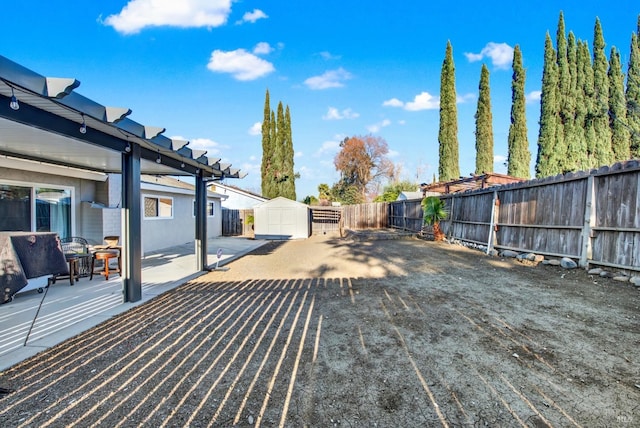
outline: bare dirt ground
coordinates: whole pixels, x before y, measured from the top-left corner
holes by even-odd
[[[524,266],[512,259],[493,258],[464,247],[415,239],[360,241],[315,236],[307,241],[273,242],[229,265],[229,271],[207,274],[107,322],[0,374],[0,385],[16,390],[0,399],[0,426],[152,426],[310,426],[314,427],[547,426],[640,426],[640,291],[631,285],[589,276],[585,271],[548,266]]]

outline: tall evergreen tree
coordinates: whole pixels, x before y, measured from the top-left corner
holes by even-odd
[[[265,98],[264,111],[262,126],[262,151],[261,174],[261,186],[262,194],[266,196],[269,192],[271,171],[271,160],[273,156],[272,151],[271,138],[271,118],[270,97],[269,90],[267,89]]]
[[[487,173],[493,172],[494,139],[492,123],[492,115],[489,80],[489,71],[485,64],[482,65],[479,87],[479,94],[477,106],[477,110],[475,115],[476,125],[475,135],[476,139],[476,164],[475,173],[479,175]]]
[[[638,17],[638,32],[632,34],[628,67],[627,76],[626,96],[627,108],[627,118],[631,136],[630,140],[631,156],[636,158],[640,157],[640,49],[639,45],[640,29],[640,14]]]
[[[536,176],[539,178],[555,175],[559,169],[559,165],[558,160],[555,156],[555,152],[556,130],[557,122],[556,118],[558,110],[557,89],[558,76],[556,54],[548,31],[545,39],[544,60],[542,82],[541,100],[538,141],[538,147],[536,163]]]
[[[583,125],[587,150],[586,151],[588,168],[594,168],[598,166],[597,160],[595,155],[596,149],[596,135],[594,107],[595,100],[594,75],[594,70],[591,62],[589,49],[586,41],[579,44],[579,51],[580,57],[579,62],[579,66],[582,70],[583,80],[582,90],[584,102],[584,120]]]
[[[275,113],[272,109],[270,116],[270,130],[269,130],[271,146],[270,158],[271,167],[269,171],[270,174],[267,181],[268,183],[268,188],[267,192],[263,193],[263,196],[269,198],[273,198],[278,196],[277,173],[277,164],[278,164],[276,152],[277,148],[277,123]]]
[[[285,129],[284,136],[285,138],[283,146],[283,170],[288,179],[283,184],[282,190],[283,190],[281,195],[292,200],[296,200],[295,182],[296,176],[294,172],[294,153],[291,126],[291,119],[289,106],[287,104],[285,111],[284,121]]]
[[[438,173],[440,180],[445,181],[459,178],[460,174],[459,165],[459,152],[457,114],[455,79],[455,67],[453,59],[452,46],[448,40],[441,73],[440,102],[440,116],[438,140],[439,142],[439,166]]]
[[[584,142],[584,131],[582,125],[578,125],[578,99],[580,95],[580,82],[578,66],[578,46],[574,35],[571,31],[568,36],[567,51],[567,59],[569,68],[570,80],[569,90],[567,94],[567,101],[565,105],[564,120],[564,140],[566,148],[566,153],[563,172],[576,171],[582,170],[588,168],[586,161],[586,146]]]
[[[611,130],[609,122],[609,84],[607,72],[608,70],[608,63],[605,52],[605,44],[600,21],[597,17],[594,30],[593,47],[594,95],[593,106],[593,112],[595,135],[595,156],[596,166],[608,165],[612,163],[613,158],[611,144]]]
[[[288,179],[284,170],[284,147],[286,131],[285,127],[284,110],[282,102],[279,101],[276,114],[276,139],[273,163],[274,163],[275,185],[275,192],[271,197],[283,196],[283,183]]]
[[[554,157],[559,160],[557,167],[559,171],[563,171],[567,169],[567,159],[566,157],[568,146],[567,140],[571,140],[570,131],[571,126],[569,122],[572,120],[573,110],[571,103],[572,96],[571,91],[571,79],[566,36],[565,35],[565,26],[563,12],[560,12],[556,36],[556,60],[558,72],[558,84],[557,88],[558,100],[557,106],[558,110],[556,117],[556,128],[554,148]]]
[[[569,34],[570,44],[575,44],[575,59],[570,60],[570,64],[575,63],[575,71],[572,71],[576,78],[571,81],[575,81],[574,96],[574,100],[575,114],[573,123],[572,136],[567,146],[567,158],[569,159],[567,171],[578,171],[590,169],[588,158],[587,138],[585,130],[585,126],[588,109],[585,91],[585,78],[586,69],[591,69],[590,56],[587,46],[580,41],[576,41],[572,33]]]
[[[620,60],[620,56],[616,48],[612,47],[610,52],[609,69],[608,73],[609,83],[609,105],[610,123],[612,135],[612,149],[614,162],[623,161],[630,158],[630,136],[627,121],[627,109],[624,90],[624,77]]]
[[[508,174],[512,176],[523,178],[530,178],[530,173],[529,169],[531,157],[528,145],[525,104],[525,84],[526,74],[522,64],[522,56],[519,44],[514,47],[513,67],[512,92],[511,125],[510,124],[508,139]]]

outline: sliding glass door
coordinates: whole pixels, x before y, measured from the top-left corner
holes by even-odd
[[[23,231],[56,232],[61,237],[71,236],[72,230],[71,224],[72,190],[68,188],[44,187],[23,185],[5,184],[0,183],[0,231]]]

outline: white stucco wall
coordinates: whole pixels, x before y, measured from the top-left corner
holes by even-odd
[[[145,218],[143,208],[142,229],[142,252],[146,253],[195,241],[195,218],[193,214],[194,195],[189,193],[179,193],[168,191],[161,191],[157,189],[142,190],[142,204],[145,196],[154,197],[171,198],[173,202],[173,218]],[[222,220],[220,198],[208,198],[214,205],[214,216],[207,216],[207,238],[213,238],[222,235]]]

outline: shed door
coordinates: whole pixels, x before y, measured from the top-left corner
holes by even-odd
[[[268,224],[268,235],[276,235],[284,237],[295,237],[296,233],[295,216],[295,208],[275,207],[273,208],[269,208],[267,212]]]

